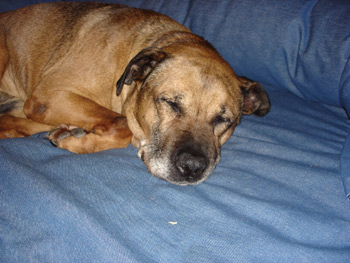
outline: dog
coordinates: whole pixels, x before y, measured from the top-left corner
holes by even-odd
[[[219,162],[221,146],[229,139],[243,114],[267,115],[271,107],[268,95],[259,83],[237,75],[211,44],[185,27],[166,16],[152,11],[132,8],[117,4],[60,2],[35,5],[0,14],[0,138],[22,137],[49,130],[47,137],[56,146],[77,153],[88,153],[127,146],[131,143],[138,148],[138,154],[152,175],[178,185],[192,185],[204,182]]]

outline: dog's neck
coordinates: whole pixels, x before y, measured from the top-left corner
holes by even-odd
[[[203,38],[197,35],[196,35],[189,31],[170,31],[152,43],[152,46],[162,49],[172,45],[182,44],[189,45],[194,44],[207,47],[208,48],[215,50],[215,48],[207,41]]]

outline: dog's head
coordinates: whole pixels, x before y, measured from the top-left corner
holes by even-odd
[[[133,145],[139,148],[139,155],[153,175],[179,185],[197,184],[205,180],[213,170],[219,161],[220,157],[220,148],[229,138],[240,121],[241,115],[254,113],[260,116],[267,114],[270,108],[270,104],[267,94],[259,84],[248,79],[236,76],[231,68],[209,44],[201,45],[196,43],[184,44],[179,43],[162,48],[149,48],[141,51],[135,58],[131,60],[117,84],[117,95],[121,93],[122,89],[128,89],[129,94],[124,104],[124,112],[133,135]]]

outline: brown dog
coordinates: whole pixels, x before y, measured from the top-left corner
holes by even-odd
[[[51,3],[37,5],[0,15],[0,124],[0,138],[27,136],[38,132],[50,130],[48,137],[56,146],[78,153],[89,153],[111,148],[126,147],[132,139],[133,145],[139,148],[139,155],[153,175],[173,183],[183,185],[200,183],[208,177],[220,159],[220,147],[228,140],[243,114],[266,115],[271,107],[265,90],[257,83],[237,76],[231,68],[208,42],[166,16],[151,11],[129,8],[121,5],[90,3]]]

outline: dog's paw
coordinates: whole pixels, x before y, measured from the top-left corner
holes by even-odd
[[[84,136],[89,133],[85,130],[81,128],[75,127],[77,126],[65,125],[61,125],[48,132],[47,137],[53,145],[58,146],[59,142],[70,137],[79,138]]]
[[[95,125],[91,131],[87,131],[84,129],[69,125],[61,125],[47,133],[47,137],[51,142],[54,145],[59,148],[65,149],[72,152],[80,154],[85,153],[91,153],[109,149],[114,148],[120,148],[127,147],[130,142],[131,138],[131,133],[128,127],[111,126],[109,129],[103,125]]]

